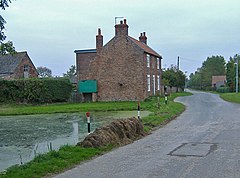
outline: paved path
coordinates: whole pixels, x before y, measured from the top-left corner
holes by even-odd
[[[57,178],[118,178],[199,178],[240,178],[240,105],[226,102],[220,99],[217,95],[193,91],[194,95],[180,98],[176,100],[183,103],[187,106],[186,111],[179,117],[164,127],[155,131],[150,135],[129,145],[117,149],[104,155],[80,165],[75,168],[57,176]]]

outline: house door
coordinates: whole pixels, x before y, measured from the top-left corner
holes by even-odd
[[[156,86],[155,75],[153,75],[153,95],[155,95]]]
[[[92,102],[92,93],[83,93],[84,101],[85,102]]]

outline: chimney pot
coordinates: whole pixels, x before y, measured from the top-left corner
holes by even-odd
[[[144,33],[140,33],[139,41],[143,43],[147,44],[147,41],[146,32],[142,32]]]
[[[126,19],[124,19],[124,25],[122,20],[121,19],[120,24],[116,24],[115,27],[115,36],[127,36],[128,34],[128,25],[126,23]]]

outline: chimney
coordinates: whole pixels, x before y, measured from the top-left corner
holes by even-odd
[[[115,27],[115,36],[128,36],[128,27],[126,19],[123,20],[125,21],[120,21],[120,24],[116,24]]]
[[[103,36],[101,34],[101,30],[102,29],[98,28],[98,34],[96,36],[96,48],[97,50],[102,48],[103,46]]]
[[[143,43],[147,44],[147,41],[146,32],[144,32],[140,34],[139,41]]]

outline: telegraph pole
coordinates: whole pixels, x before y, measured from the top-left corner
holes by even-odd
[[[236,95],[238,92],[238,62],[239,64],[238,59],[238,54],[236,60],[237,60],[236,63]]]
[[[179,68],[180,60],[179,62],[180,57],[178,55],[177,65],[177,69],[179,72]]]

